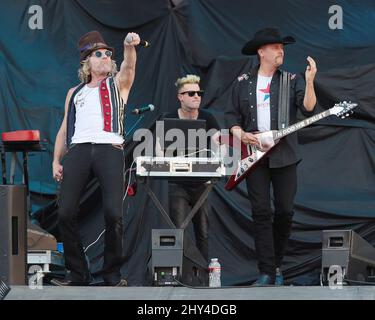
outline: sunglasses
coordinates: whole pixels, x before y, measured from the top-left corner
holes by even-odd
[[[190,98],[191,97],[194,97],[196,93],[200,98],[202,96],[204,91],[202,90],[198,90],[200,91],[187,91],[179,93],[181,94],[188,94]]]
[[[112,55],[112,51],[108,50],[107,50],[103,53],[104,52],[99,51],[95,51],[92,55],[94,55],[98,58],[101,58],[104,53],[108,58],[109,57],[113,56]]]

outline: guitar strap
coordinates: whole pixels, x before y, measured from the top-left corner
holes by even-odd
[[[278,109],[278,130],[283,129],[289,126],[289,114],[290,94],[290,77],[291,77],[290,73],[286,72],[287,71],[282,71],[280,78],[279,98]]]

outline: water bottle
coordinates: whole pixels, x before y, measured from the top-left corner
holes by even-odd
[[[221,266],[217,258],[212,258],[210,263],[209,266],[209,287],[221,287]]]

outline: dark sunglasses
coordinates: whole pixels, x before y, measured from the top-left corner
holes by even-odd
[[[112,55],[112,51],[108,50],[107,50],[103,53],[100,51],[96,51],[92,54],[95,55],[97,58],[101,58],[104,53],[107,57],[111,57]]]
[[[194,97],[196,93],[200,98],[202,96],[204,91],[202,90],[198,91],[187,91],[179,93],[181,94],[188,94],[190,98],[191,97]]]

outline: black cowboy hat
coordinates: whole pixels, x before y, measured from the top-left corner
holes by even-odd
[[[101,34],[97,31],[90,31],[84,35],[80,38],[77,45],[80,52],[80,61],[82,61],[88,57],[93,51],[100,49],[106,49],[110,50],[114,55],[114,48],[107,45],[104,40]]]
[[[294,38],[290,36],[282,37],[278,28],[265,28],[260,30],[255,33],[253,39],[247,42],[242,49],[242,54],[249,55],[253,55],[257,54],[257,50],[262,46],[268,44],[277,43],[281,43],[285,45],[292,44],[296,42]]]

